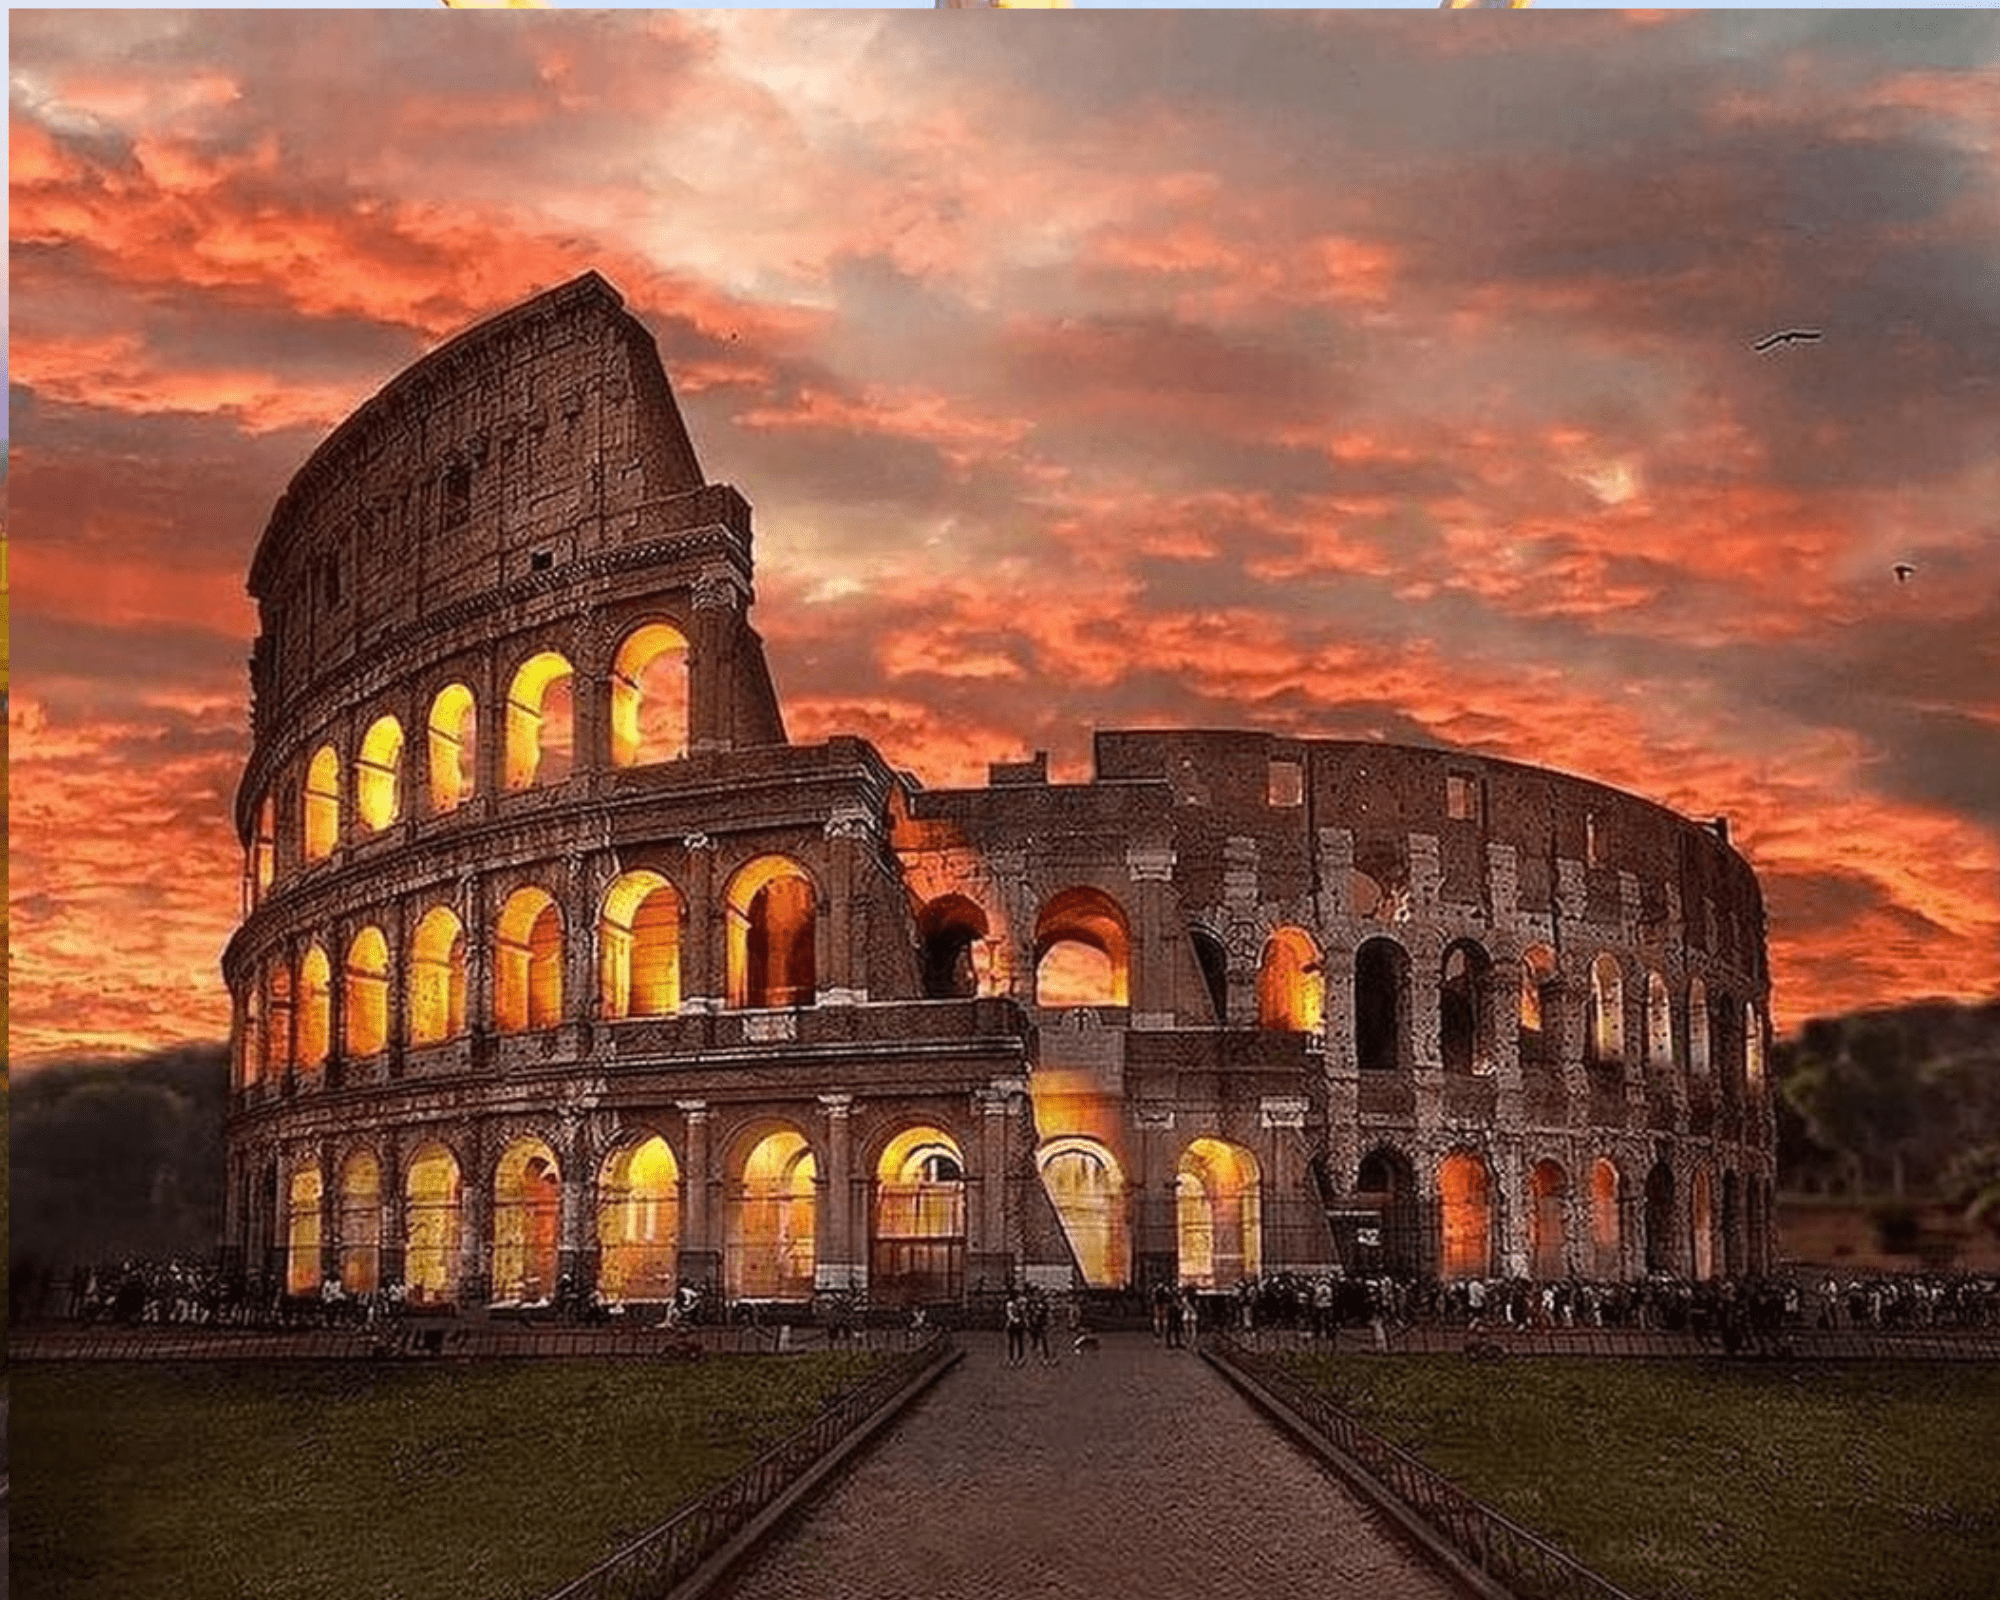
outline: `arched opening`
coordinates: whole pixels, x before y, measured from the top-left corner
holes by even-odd
[[[1648,1272],[1668,1273],[1677,1270],[1674,1218],[1676,1199],[1674,1175],[1668,1162],[1658,1161],[1648,1172],[1645,1185],[1645,1246],[1646,1268]]]
[[[1714,1277],[1714,1227],[1711,1180],[1706,1169],[1697,1169],[1693,1176],[1691,1214],[1693,1277],[1699,1281]]]
[[[666,1140],[655,1135],[611,1153],[603,1165],[598,1184],[597,1231],[599,1250],[598,1289],[608,1302],[663,1302],[672,1299],[677,1287],[677,1255],[679,1243],[679,1169]]]
[[[509,688],[506,706],[505,786],[510,792],[565,782],[570,774],[573,758],[573,670],[568,660],[557,652],[543,652],[529,658],[517,670]]]
[[[957,1142],[939,1128],[924,1126],[905,1130],[890,1140],[877,1163],[869,1285],[871,1298],[894,1305],[958,1300],[962,1291],[965,1219],[963,1159]]]
[[[456,1038],[465,1031],[466,957],[464,931],[455,913],[443,906],[434,906],[421,918],[411,942],[409,961],[408,1027],[410,1045],[419,1047]]]
[[[330,857],[338,842],[340,819],[339,759],[332,745],[319,747],[310,763],[306,783],[304,814],[304,857],[308,863]]]
[[[1230,1289],[1244,1279],[1261,1276],[1261,1218],[1259,1168],[1253,1153],[1245,1148],[1210,1138],[1192,1140],[1182,1156],[1177,1171],[1177,1203],[1179,1280],[1184,1285],[1210,1289]]]
[[[658,872],[639,870],[622,874],[608,889],[599,921],[601,1013],[607,1019],[671,1015],[679,1010],[681,903],[679,892]]]
[[[1611,1160],[1600,1157],[1593,1165],[1591,1179],[1591,1197],[1593,1276],[1601,1280],[1610,1280],[1622,1276],[1621,1185],[1617,1168]]]
[[[1361,1071],[1395,1071],[1408,1065],[1410,975],[1408,956],[1399,942],[1378,936],[1364,941],[1355,955],[1355,1031],[1357,1064]]]
[[[470,688],[455,682],[438,691],[432,702],[428,720],[428,740],[430,809],[434,816],[451,812],[471,798],[476,788],[476,705]]]
[[[364,736],[356,765],[356,807],[363,825],[377,832],[392,825],[401,815],[401,776],[404,742],[402,726],[394,716],[383,716],[372,723]]]
[[[1439,994],[1440,1050],[1445,1071],[1459,1074],[1489,1076],[1495,1071],[1492,1043],[1491,1009],[1488,999],[1492,963],[1483,947],[1474,940],[1459,940],[1449,946],[1444,955]]]
[[[1404,1278],[1417,1272],[1421,1254],[1418,1190],[1413,1167],[1403,1153],[1387,1147],[1372,1151],[1360,1162],[1355,1181],[1356,1210],[1375,1212],[1375,1220],[1360,1219],[1356,1230],[1354,1254],[1349,1264],[1365,1275],[1379,1272]]]
[[[1690,981],[1688,1004],[1689,1068],[1691,1076],[1705,1079],[1711,1074],[1710,1025],[1706,988],[1702,980],[1697,977]]]
[[[346,988],[344,1009],[345,1051],[352,1059],[371,1056],[386,1048],[388,1036],[388,1001],[389,967],[386,939],[379,928],[368,926],[359,931],[350,945],[346,963]]]
[[[260,904],[274,882],[276,853],[276,818],[274,797],[266,795],[258,809],[252,856],[252,905]]]
[[[263,1072],[266,1077],[279,1076],[293,1062],[293,978],[289,966],[279,959],[267,969],[263,1064]]]
[[[919,916],[919,930],[922,941],[922,984],[926,999],[970,998],[991,989],[985,942],[988,936],[988,921],[981,907],[963,895],[948,894],[926,903]]]
[[[405,1283],[411,1305],[448,1304],[456,1299],[461,1205],[459,1168],[455,1158],[443,1146],[434,1143],[421,1146],[410,1160],[405,1183]]]
[[[342,1168],[339,1205],[340,1282],[349,1294],[370,1295],[380,1286],[381,1166],[371,1152],[359,1151],[351,1154]]]
[[[741,1191],[732,1210],[726,1278],[732,1298],[808,1300],[815,1282],[816,1161],[806,1139],[795,1130],[785,1129],[764,1136],[749,1153],[742,1170]]]
[[[1038,918],[1034,950],[1036,966],[1036,1003],[1043,1007],[1122,1006],[1129,1002],[1129,930],[1123,910],[1111,896],[1095,888],[1075,887],[1056,894],[1045,903]]]
[[[497,1165],[494,1183],[492,1256],[493,1298],[498,1303],[534,1304],[551,1300],[557,1279],[560,1178],[554,1155],[542,1140],[527,1138],[510,1143]]]
[[[1456,1152],[1445,1158],[1438,1177],[1441,1209],[1443,1278],[1450,1279],[1485,1278],[1492,1274],[1490,1174],[1482,1157],[1466,1152]]]
[[[1537,1279],[1547,1281],[1563,1278],[1567,1271],[1566,1211],[1568,1190],[1567,1174],[1561,1164],[1552,1160],[1544,1160],[1535,1164],[1530,1174],[1530,1275]]]
[[[505,903],[497,923],[494,980],[494,1026],[503,1033],[539,1030],[559,1025],[562,1011],[563,932],[561,914],[552,897],[540,887],[528,886],[516,890]]]
[[[811,1005],[816,998],[816,898],[811,881],[796,863],[781,856],[767,856],[749,863],[734,876],[728,894],[728,991],[731,1006],[742,1008],[772,1008]]]
[[[241,1026],[237,1041],[237,1076],[240,1085],[247,1088],[263,1079],[265,1054],[267,1048],[262,983],[254,974],[241,995]]]
[[[1673,1064],[1672,1017],[1669,992],[1664,977],[1656,971],[1649,971],[1647,977],[1647,1011],[1646,1060],[1649,1073],[1665,1075],[1670,1072]]]
[[[325,949],[315,941],[308,949],[300,965],[298,992],[298,1062],[302,1069],[316,1070],[324,1064],[329,1053],[331,1020],[330,966]]]
[[[1228,1019],[1228,978],[1227,951],[1223,939],[1207,926],[1197,924],[1189,927],[1189,938],[1210,1004],[1215,1024],[1225,1024]]]
[[[323,1179],[317,1165],[294,1174],[289,1191],[286,1286],[289,1294],[299,1296],[316,1294],[320,1285]]]
[[[1130,1270],[1129,1240],[1124,1211],[1124,1185],[1121,1171],[1110,1151],[1096,1141],[1064,1138],[1044,1147],[1038,1156],[1042,1182],[1062,1226],[1076,1266],[1089,1287],[1120,1288],[1128,1281]]]
[[[1519,1032],[1519,1052],[1522,1064],[1553,1065],[1559,1058],[1560,985],[1554,953],[1547,945],[1536,944],[1527,948],[1522,954]]]
[[[667,623],[652,622],[631,631],[621,645],[614,664],[611,683],[611,753],[614,766],[627,767],[675,760],[685,755],[688,743],[689,705],[686,638]]]
[[[1762,1087],[1765,1068],[1765,1044],[1762,1020],[1754,1004],[1746,1004],[1744,1011],[1746,1073],[1749,1085],[1754,1090]]]
[[[1316,1034],[1323,1025],[1325,983],[1323,961],[1311,937],[1296,927],[1281,927],[1266,942],[1260,964],[1258,986],[1259,1026],[1273,1030]]]
[[[1616,1066],[1622,1064],[1624,1057],[1622,979],[1616,959],[1608,954],[1600,954],[1590,965],[1591,1002],[1587,1046],[1589,1061],[1598,1066]]]

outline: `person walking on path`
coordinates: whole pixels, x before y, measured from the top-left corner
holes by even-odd
[[[1169,1294],[1166,1299],[1164,1310],[1165,1320],[1165,1341],[1168,1349],[1182,1348],[1184,1310],[1180,1296]]]
[[[1010,1293],[1005,1305],[1004,1318],[1008,1348],[1007,1363],[1010,1367],[1025,1364],[1025,1315],[1020,1293]]]
[[[1033,1354],[1046,1366],[1056,1365],[1056,1359],[1049,1340],[1050,1309],[1044,1296],[1038,1292],[1030,1294],[1026,1312],[1029,1339]]]

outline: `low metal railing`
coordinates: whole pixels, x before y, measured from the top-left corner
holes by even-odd
[[[1364,1469],[1379,1485],[1437,1531],[1471,1565],[1523,1600],[1634,1600],[1626,1591],[1443,1477],[1407,1451],[1385,1439],[1279,1365],[1223,1337],[1208,1346],[1216,1358],[1295,1415],[1334,1448]]]
[[[860,1385],[833,1399],[811,1422],[758,1457],[743,1470],[586,1573],[547,1596],[545,1600],[659,1600],[691,1575],[809,1471],[905,1388],[951,1359],[955,1348],[950,1337],[940,1331],[916,1349],[888,1361]]]

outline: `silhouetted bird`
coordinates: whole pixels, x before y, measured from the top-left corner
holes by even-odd
[[[1912,564],[1906,563],[1896,563],[1892,569],[1900,583],[1907,582],[1916,570]]]
[[[1822,331],[1814,329],[1784,330],[1770,335],[1756,343],[1753,348],[1760,352],[1770,349],[1778,345],[1802,341],[1813,341],[1822,338]]]

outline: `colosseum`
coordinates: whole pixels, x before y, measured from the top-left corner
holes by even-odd
[[[1051,782],[1044,757],[993,765],[984,788],[930,789],[857,737],[791,744],[752,611],[751,507],[732,487],[705,481],[651,335],[594,272],[493,317],[420,359],[333,431],[289,483],[254,554],[253,743],[237,801],[246,907],[223,961],[235,1018],[226,1239],[236,1262],[302,1293],[335,1276],[356,1292],[397,1283],[415,1303],[535,1304],[566,1275],[618,1302],[655,1302],[690,1284],[740,1301],[862,1290],[875,1302],[954,1301],[1009,1284],[1225,1286],[1274,1271],[1597,1277],[1756,1271],[1770,1261],[1773,1118],[1764,1072],[1769,988],[1760,889],[1725,828],[1573,776],[1450,750],[1224,731],[1100,731],[1090,782]]]

